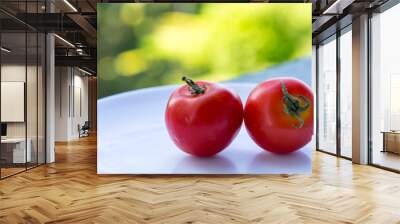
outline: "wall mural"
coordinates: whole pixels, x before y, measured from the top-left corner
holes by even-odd
[[[314,100],[311,88],[311,4],[219,3],[141,3],[107,4],[98,4],[98,160],[98,174],[250,174],[311,173],[311,141],[314,132],[313,127]]]

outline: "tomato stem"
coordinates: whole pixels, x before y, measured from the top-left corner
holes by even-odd
[[[205,88],[206,90],[205,86],[202,87],[197,84],[192,80],[184,76],[183,75],[182,80],[183,82],[184,80],[189,87],[189,89],[191,93],[191,95],[195,95],[204,94],[205,92]]]
[[[284,112],[291,116],[299,121],[299,125],[294,125],[295,128],[301,128],[304,124],[304,120],[301,116],[300,113],[305,111],[309,108],[311,104],[309,99],[303,95],[299,95],[295,96],[290,94],[287,89],[283,81],[281,79],[280,81],[281,87],[283,94]]]

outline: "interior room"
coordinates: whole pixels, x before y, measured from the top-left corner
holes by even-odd
[[[25,28],[20,24],[16,29],[20,28],[21,30],[2,32],[1,37],[2,50],[1,55],[1,134],[1,178],[6,177],[35,167],[44,163],[45,159],[45,76],[43,67],[45,66],[45,36],[33,29]],[[1,14],[3,18],[8,17],[4,14]]]
[[[118,55],[106,58],[106,63],[99,63],[98,41],[100,34],[98,15],[100,4],[147,4],[162,3],[168,8],[166,1],[100,0],[1,0],[0,5],[0,120],[1,130],[0,159],[0,223],[266,223],[400,223],[400,102],[398,98],[400,87],[399,38],[400,4],[399,0],[309,0],[233,1],[251,4],[309,4],[313,10],[309,21],[312,25],[309,41],[313,47],[308,60],[297,59],[278,64],[268,64],[264,71],[240,76],[241,81],[260,80],[277,75],[307,76],[313,92],[314,128],[310,145],[310,174],[254,174],[250,175],[210,174],[204,175],[192,174],[178,175],[98,174],[99,137],[106,133],[97,117],[98,100],[113,88],[99,89],[98,82],[101,77],[106,77],[101,71],[121,70],[121,80],[134,80],[145,83],[139,76],[129,77],[129,72],[117,67],[123,65],[135,71],[140,70],[140,57],[130,52],[124,64],[111,63]],[[119,18],[102,18],[111,28],[121,26],[118,21],[132,27],[142,15],[121,10]],[[253,161],[255,166],[277,164],[275,160],[260,156]],[[140,132],[122,137],[117,127],[110,135],[117,139],[130,138],[143,138]],[[120,38],[116,29],[101,38],[111,40]],[[115,163],[126,163],[132,161],[127,152]],[[108,120],[116,119],[126,127],[135,126],[116,116]],[[133,35],[128,47],[135,47],[137,41]],[[229,161],[216,159],[216,164],[229,165]],[[129,144],[126,149],[138,149],[141,145]],[[122,87],[132,91],[137,91],[127,83]],[[160,145],[159,139],[153,139],[149,144]],[[110,46],[112,52],[124,46]],[[283,166],[293,166],[289,160]],[[240,42],[239,50],[247,44]],[[111,144],[103,148],[112,149]],[[295,99],[304,99],[296,95]],[[300,35],[294,32],[289,35]]]

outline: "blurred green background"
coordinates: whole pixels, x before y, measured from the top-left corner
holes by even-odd
[[[130,90],[160,85],[179,83],[183,74],[197,80],[224,81],[234,79],[243,74],[258,71],[283,62],[311,55],[311,14],[311,4],[296,4],[233,3],[142,3],[106,4],[98,4],[98,62],[99,98]]]

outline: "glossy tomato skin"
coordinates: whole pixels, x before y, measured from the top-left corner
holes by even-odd
[[[244,111],[244,118],[247,131],[253,140],[262,148],[268,151],[278,154],[285,154],[290,153],[299,149],[311,141],[313,133],[313,112],[314,108],[313,101],[313,94],[311,90],[306,84],[299,80],[292,78],[279,78],[265,81],[253,89],[247,100]],[[284,99],[283,101],[284,94],[282,90],[281,81],[282,81],[291,95],[296,96],[303,96],[309,100],[310,104],[305,111],[298,113],[305,123],[300,127],[300,121],[294,117],[285,112]]]
[[[188,85],[182,86],[173,92],[167,104],[165,115],[165,119],[168,132],[173,141],[180,149],[189,154],[200,157],[210,157],[220,152],[229,145],[239,132],[243,119],[243,105],[238,95],[229,90],[224,88],[217,84],[204,81],[198,81],[197,84],[206,88],[204,94],[192,95]]]

